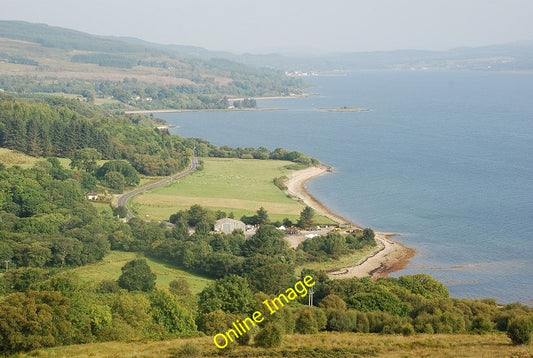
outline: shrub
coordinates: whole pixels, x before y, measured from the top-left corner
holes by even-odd
[[[348,332],[356,330],[357,320],[357,313],[354,311],[336,310],[330,309],[332,310],[328,310],[327,316],[328,320],[327,325],[327,330],[332,331]]]
[[[255,338],[255,342],[257,346],[265,348],[270,348],[277,347],[281,346],[282,342],[282,328],[277,324],[269,323],[259,332]]]
[[[347,308],[346,302],[340,297],[339,296],[334,294],[331,294],[327,296],[320,302],[319,307],[325,308],[328,309],[332,309],[345,311]]]
[[[183,278],[179,278],[175,280],[174,280],[169,283],[169,291],[173,294],[178,296],[185,295],[189,295],[191,294],[189,282]]]
[[[415,334],[415,331],[413,325],[410,323],[406,323],[402,325],[400,329],[403,336],[410,336]]]
[[[489,332],[493,330],[494,325],[493,323],[487,315],[481,315],[473,319],[472,324],[472,330],[474,333],[478,333],[480,334]]]
[[[194,357],[199,355],[200,353],[200,348],[196,345],[190,342],[188,342],[179,348],[172,356],[173,357]]]
[[[312,334],[316,333],[321,330],[325,329],[327,324],[327,318],[324,312],[320,309],[309,307],[304,307],[300,312],[296,321],[296,332],[304,334]]]
[[[533,326],[532,322],[530,318],[522,317],[517,318],[513,319],[509,322],[507,333],[508,337],[512,340],[513,344],[529,344],[531,341],[531,335],[533,331]]]
[[[96,288],[96,292],[102,294],[112,293],[116,293],[120,291],[120,287],[117,282],[118,281],[107,279],[102,281],[98,284]]]

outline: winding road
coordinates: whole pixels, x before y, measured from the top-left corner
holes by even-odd
[[[135,217],[127,205],[128,201],[134,196],[140,194],[144,192],[167,184],[176,179],[178,179],[190,174],[196,170],[198,165],[198,160],[196,156],[193,156],[190,168],[184,171],[175,174],[158,181],[135,189],[129,192],[122,194],[116,196],[118,200],[118,206],[124,206],[127,211],[126,215],[126,219],[129,220]]]

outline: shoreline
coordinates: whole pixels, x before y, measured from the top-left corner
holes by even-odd
[[[372,254],[362,259],[360,263],[354,266],[346,267],[336,271],[328,272],[329,278],[371,277],[373,278],[384,277],[393,272],[404,268],[415,254],[416,250],[409,248],[391,238],[399,234],[382,232],[375,232],[375,238],[378,244],[378,249]],[[348,224],[356,228],[363,229],[360,226],[352,222],[333,212],[306,190],[306,183],[310,180],[328,173],[332,172],[331,168],[323,166],[315,166],[296,171],[290,175],[286,183],[287,188],[286,191],[289,195],[297,198],[305,204],[311,207],[319,214],[327,217],[340,224]]]
[[[124,111],[124,114],[147,114],[168,113],[181,113],[204,112],[231,112],[254,111],[275,111],[286,110],[282,108],[270,108],[266,107],[264,108],[237,108],[215,109],[167,109],[145,110],[140,110]]]
[[[248,111],[273,111],[286,110],[282,108],[258,107],[253,108],[235,108],[213,109],[165,109],[143,110],[138,110],[124,111],[125,114],[137,114],[176,113],[199,112],[215,112]],[[264,100],[287,99],[295,99],[308,97],[315,94],[309,93],[303,93],[303,94],[284,96],[277,96],[249,97],[258,100]],[[228,101],[240,101],[246,98],[228,98]]]

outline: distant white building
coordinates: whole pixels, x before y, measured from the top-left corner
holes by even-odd
[[[92,191],[88,193],[87,192],[86,197],[87,199],[93,201],[98,200],[98,193],[97,193],[93,191]]]
[[[244,232],[246,228],[245,224],[241,221],[229,218],[222,218],[224,219],[217,220],[214,226],[216,232],[230,234],[228,233],[232,233],[235,230],[241,230]]]

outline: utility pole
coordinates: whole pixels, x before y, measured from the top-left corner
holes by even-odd
[[[308,292],[309,296],[308,294],[308,304],[309,306],[313,306],[313,297],[314,293],[315,293],[313,288],[310,288]]]

